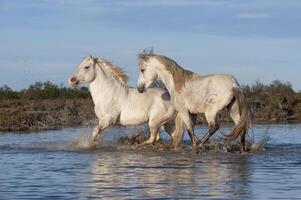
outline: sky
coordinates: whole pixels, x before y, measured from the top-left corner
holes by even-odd
[[[58,84],[62,83],[66,86],[68,78],[76,69],[84,57],[90,54],[100,58],[105,58],[125,69],[130,78],[129,84],[135,87],[138,75],[137,60],[137,54],[145,48],[153,47],[156,54],[166,55],[179,63],[182,67],[201,74],[225,73],[234,75],[241,84],[251,84],[258,80],[264,83],[269,83],[276,79],[291,83],[296,91],[301,91],[301,0],[295,0],[140,0],[12,0],[0,0],[0,86],[5,84],[15,89],[22,89],[35,82],[48,80]]]

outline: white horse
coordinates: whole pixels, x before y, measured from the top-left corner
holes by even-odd
[[[139,54],[139,62],[140,72],[138,82],[138,90],[142,93],[146,91],[156,79],[162,80],[171,96],[171,99],[175,107],[185,124],[192,141],[194,148],[197,148],[198,140],[194,133],[194,125],[193,114],[204,113],[209,126],[209,130],[203,137],[200,142],[200,146],[207,141],[219,128],[219,124],[217,120],[217,113],[225,108],[229,109],[230,115],[236,126],[228,137],[234,139],[241,135],[241,152],[246,151],[245,142],[245,136],[250,124],[251,114],[249,107],[244,96],[243,92],[240,88],[238,83],[232,75],[210,75],[202,76],[182,68],[174,61],[167,57],[161,55],[147,54]]]
[[[69,80],[69,84],[72,86],[76,86],[83,83],[89,83],[89,87],[95,107],[95,112],[99,120],[98,125],[93,130],[92,135],[93,141],[97,140],[104,129],[111,125],[140,125],[148,122],[150,130],[150,138],[140,145],[145,145],[154,143],[159,137],[158,130],[163,124],[165,129],[173,138],[175,143],[181,139],[177,138],[177,135],[182,135],[184,125],[181,125],[181,119],[175,117],[177,114],[170,100],[169,94],[167,92],[160,89],[152,89],[144,94],[140,94],[136,89],[128,87],[126,84],[127,77],[123,70],[106,60],[88,56],[82,62],[76,71]],[[173,120],[176,120],[176,126],[174,126]]]

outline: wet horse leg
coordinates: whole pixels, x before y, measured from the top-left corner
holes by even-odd
[[[206,142],[207,142],[212,135],[219,129],[219,125],[216,118],[217,113],[215,112],[213,113],[205,113],[205,115],[208,125],[209,128],[208,132],[204,135],[200,141],[200,146],[201,146]]]
[[[242,153],[246,151],[246,139],[245,141],[246,130],[243,131],[245,132],[241,134],[241,139],[240,137],[241,141],[240,139],[241,144],[240,147],[240,152]]]
[[[138,147],[146,146],[147,145],[154,144],[156,141],[157,137],[159,133],[158,130],[159,132],[159,126],[154,126],[150,125],[149,128],[150,126],[150,138],[147,140],[138,145]]]
[[[228,108],[230,116],[234,122],[236,127],[238,125],[241,118],[240,113],[239,106],[237,101],[234,101],[233,104],[231,104]],[[240,152],[245,152],[246,150],[246,138],[245,140],[246,134],[246,130],[242,130],[244,131],[240,134],[240,141],[241,143],[240,148]]]
[[[188,134],[192,142],[192,146],[193,152],[198,153],[199,151],[198,145],[196,145],[200,142],[198,142],[198,138],[196,136],[194,132],[194,123],[192,118],[194,118],[188,113],[190,112],[181,112],[180,115],[184,123],[185,123]]]
[[[103,130],[107,128],[111,123],[111,120],[109,119],[101,119],[100,121],[99,119],[99,124],[93,129],[92,136],[93,142],[96,142],[100,137],[103,132]]]

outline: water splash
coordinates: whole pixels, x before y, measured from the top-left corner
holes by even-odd
[[[264,150],[264,148],[268,142],[270,138],[270,134],[269,129],[268,127],[263,134],[256,143],[254,137],[255,134],[253,130],[252,132],[251,142],[252,140],[252,142],[250,146],[250,151],[253,152],[259,152]]]
[[[111,149],[113,148],[140,149],[136,146],[149,138],[148,129],[143,126],[138,127],[132,127],[126,128],[116,127],[112,129],[108,129],[97,142],[93,142],[91,136],[91,129],[80,129],[79,131],[67,129],[64,133],[54,134],[43,133],[37,134],[32,134],[27,136],[13,135],[15,138],[12,142],[1,145],[0,142],[0,149],[28,150],[49,151],[93,151],[107,148]],[[204,152],[239,152],[240,148],[240,144],[239,139],[232,141],[226,141],[221,139],[211,138],[207,144],[203,145],[202,150]],[[247,149],[251,152],[258,152],[263,151],[269,139],[269,132],[267,128],[263,134],[256,130],[256,134],[252,131],[247,140]],[[170,151],[170,140],[168,137],[167,140],[161,140],[154,144],[141,149],[162,150]],[[189,140],[185,140],[181,148],[177,150],[188,150],[192,148]],[[255,141],[255,135],[257,136]]]
[[[89,136],[85,135],[79,135],[71,140],[70,144],[67,145],[65,150],[82,151],[89,151],[94,150],[100,148],[101,144],[101,139],[95,142],[89,134]]]

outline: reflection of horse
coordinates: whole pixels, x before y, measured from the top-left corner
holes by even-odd
[[[161,152],[141,152],[137,154],[131,150],[121,149],[117,151],[113,151],[102,149],[102,151],[95,154],[91,160],[88,175],[84,177],[85,183],[89,184],[85,192],[84,197],[94,196],[92,197],[107,198],[114,199],[122,196],[123,198],[128,199],[134,198],[139,199],[143,198],[152,199],[156,198],[181,199],[193,198],[196,199],[250,199],[251,192],[249,184],[251,174],[249,161],[250,157],[237,155],[215,154],[210,153],[200,157],[194,157],[188,152],[183,152],[174,157],[172,154]]]
[[[128,125],[139,125],[148,122],[151,134],[150,138],[141,145],[155,143],[155,141],[159,138],[158,129],[163,125],[167,132],[174,137],[175,140],[182,140],[175,137],[178,135],[182,136],[183,128],[181,119],[175,117],[177,113],[170,101],[170,98],[167,92],[159,89],[152,89],[144,94],[140,94],[136,89],[128,87],[126,84],[127,75],[121,69],[109,62],[103,59],[98,59],[88,55],[82,62],[73,76],[69,79],[69,83],[73,86],[83,83],[88,83],[95,107],[95,112],[99,120],[99,124],[94,129],[92,135],[94,141],[98,138],[104,129],[113,124]],[[171,120],[178,122],[174,124]]]
[[[193,114],[204,113],[209,126],[209,130],[203,137],[200,142],[200,145],[204,143],[220,128],[217,120],[217,113],[225,108],[228,108],[230,115],[236,126],[229,136],[230,138],[235,139],[240,135],[241,139],[241,151],[245,151],[245,136],[250,123],[251,115],[250,110],[243,93],[234,77],[230,75],[213,75],[201,76],[190,71],[188,71],[182,68],[174,61],[167,57],[161,55],[147,54],[140,54],[139,57],[140,72],[138,82],[138,88],[139,92],[145,92],[147,88],[151,86],[156,79],[162,80],[171,96],[171,99],[175,107],[185,124],[192,141],[195,151],[198,140],[194,133],[194,124],[192,118]]]

